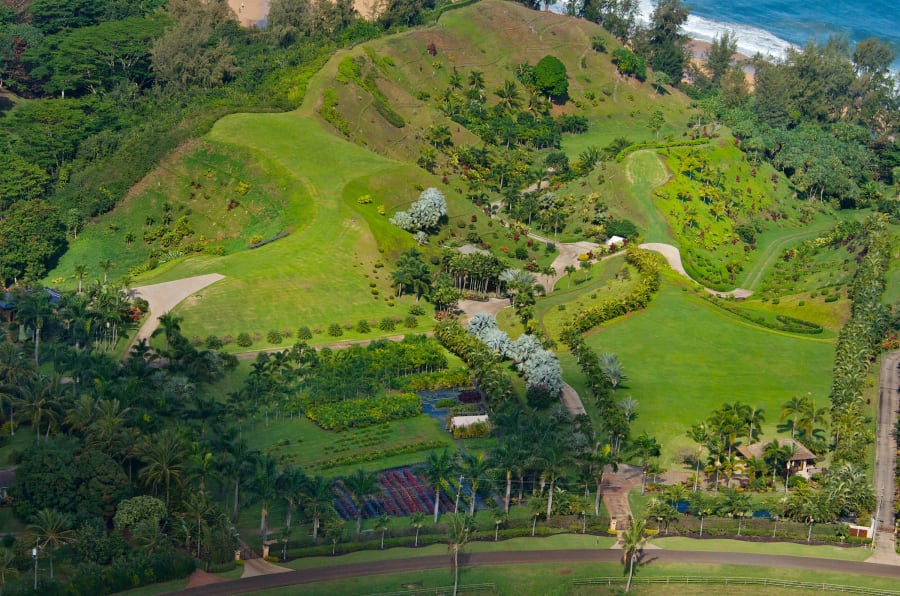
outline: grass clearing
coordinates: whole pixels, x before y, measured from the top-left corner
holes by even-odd
[[[311,473],[317,473],[327,477],[336,477],[361,468],[372,471],[424,461],[429,450],[412,452],[368,462],[318,469],[316,465],[332,458],[347,456],[358,453],[363,454],[370,449],[382,450],[425,441],[441,441],[451,448],[454,439],[432,418],[423,414],[416,417],[393,421],[388,423],[339,432],[325,431],[304,417],[275,422],[271,419],[268,427],[262,420],[256,420],[253,428],[245,430],[250,448],[265,450],[283,462],[299,466]]]
[[[624,579],[624,567],[618,563],[596,563],[542,564],[460,567],[460,585],[483,583],[494,583],[499,594],[536,595],[563,595],[618,594],[624,588],[624,584],[612,585],[572,586],[572,580],[579,578],[614,577]],[[894,578],[871,577],[827,572],[800,571],[791,569],[754,567],[739,565],[677,564],[650,562],[642,565],[636,570],[636,578],[718,577],[769,578],[779,580],[804,581],[890,590],[896,589]],[[370,594],[416,589],[453,586],[453,578],[448,564],[446,568],[347,579],[306,585],[302,588],[305,592],[325,595]],[[721,585],[690,585],[689,589],[683,584],[642,586],[638,584],[632,588],[635,594],[671,593],[676,594],[721,594],[725,588]],[[762,589],[758,586],[727,585],[727,594],[760,594]],[[267,595],[297,594],[298,586],[265,591]],[[771,592],[765,587],[765,593],[796,593],[796,591]]]
[[[587,338],[589,345],[599,353],[616,352],[629,378],[616,392],[617,398],[632,397],[639,402],[638,415],[632,430],[633,436],[645,431],[656,436],[663,448],[662,464],[670,468],[680,465],[683,456],[697,448],[684,434],[691,424],[701,421],[724,402],[740,401],[765,409],[764,440],[772,439],[781,405],[795,395],[811,395],[826,404],[831,377],[820,372],[830,370],[833,357],[833,342],[778,333],[754,325],[709,304],[698,296],[666,280],[663,286],[649,308],[600,327]],[[583,378],[569,353],[559,355],[568,383],[587,396]],[[587,398],[584,403],[590,412],[594,408]]]
[[[784,542],[751,542],[738,540],[716,539],[696,539],[680,537],[653,538],[652,544],[668,550],[724,552],[739,552],[772,555],[797,556],[854,561],[863,561],[872,555],[872,551],[862,547],[854,548],[824,545],[806,545]]]

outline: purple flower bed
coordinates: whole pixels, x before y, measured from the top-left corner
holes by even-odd
[[[384,512],[392,516],[408,516],[415,512],[433,513],[434,491],[425,480],[411,471],[408,467],[386,470],[379,474],[380,493],[369,497],[362,509],[362,518],[374,518]],[[356,509],[346,491],[339,484],[334,487],[335,499],[335,509],[344,520],[354,520]],[[453,510],[454,502],[443,490],[440,495],[439,508],[442,514]]]

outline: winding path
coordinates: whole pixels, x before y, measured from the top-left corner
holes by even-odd
[[[448,568],[448,558],[445,554],[341,565],[253,577],[183,590],[181,594],[216,596],[258,592],[274,588],[357,577],[397,573],[415,574],[424,570]],[[783,556],[743,553],[729,553],[655,549],[644,551],[641,564],[663,563],[713,565],[738,565],[803,570],[811,572],[830,572],[900,579],[900,568],[888,565],[794,556]],[[575,563],[617,563],[621,561],[621,551],[614,549],[586,550],[512,551],[460,554],[460,563],[462,567],[504,565],[558,564],[563,566]]]
[[[147,301],[149,305],[149,313],[147,319],[135,335],[132,345],[143,339],[149,339],[159,325],[159,317],[168,312],[183,300],[192,294],[224,278],[224,276],[215,273],[133,288],[129,294],[131,298],[139,297]],[[125,354],[130,354],[130,348]]]
[[[679,249],[672,245],[661,243],[647,243],[639,245],[639,247],[646,250],[650,250],[662,254],[672,269],[685,277],[694,281],[688,274],[683,265]],[[720,296],[733,296],[738,299],[745,299],[754,294],[753,291],[741,288],[736,288],[730,291],[719,291],[708,288],[704,288],[708,293]]]

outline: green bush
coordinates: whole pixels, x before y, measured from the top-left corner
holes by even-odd
[[[371,327],[368,321],[363,319],[358,321],[355,328],[358,333],[368,333],[371,331]]]
[[[253,342],[250,335],[246,332],[242,332],[237,336],[236,340],[236,344],[241,347],[250,347]]]
[[[312,406],[305,399],[301,400],[306,416],[325,430],[344,430],[348,428],[364,426],[417,415],[421,412],[421,398],[413,393],[404,393],[365,398],[351,399],[338,402]]]
[[[312,332],[308,326],[300,326],[297,332],[297,338],[301,340],[308,340],[312,338]]]
[[[222,348],[224,344],[222,340],[218,336],[214,335],[210,335],[205,339],[204,344],[207,349],[213,350],[217,350]]]
[[[418,321],[415,316],[409,315],[404,319],[404,323],[405,327],[412,329],[418,326]]]
[[[328,335],[334,337],[338,337],[343,335],[343,329],[340,324],[336,323],[332,323],[328,328]]]
[[[394,331],[396,326],[394,319],[390,317],[384,317],[379,323],[379,329],[383,331]]]
[[[267,334],[267,341],[272,344],[280,344],[283,339],[283,335],[278,331],[274,330],[270,330]]]

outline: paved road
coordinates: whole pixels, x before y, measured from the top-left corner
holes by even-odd
[[[663,255],[672,269],[688,279],[692,279],[686,271],[683,265],[679,249],[672,245],[661,243],[647,243],[639,245],[640,248],[657,252]],[[708,288],[704,288],[708,293],[720,296],[733,296],[738,299],[746,299],[754,293],[750,290],[740,288],[736,288],[730,291],[719,291]]]
[[[883,355],[881,365],[876,440],[876,453],[874,475],[874,487],[875,495],[878,500],[878,512],[875,554],[868,561],[873,562],[900,565],[900,559],[895,551],[895,523],[893,501],[895,490],[895,461],[897,449],[896,438],[893,431],[900,400],[900,350]]]
[[[182,594],[217,596],[258,592],[267,589],[354,577],[399,573],[413,573],[428,569],[450,568],[447,555],[428,556],[376,562],[351,564],[260,576],[183,590]],[[681,551],[668,550],[649,550],[644,553],[642,563],[728,564],[805,570],[809,572],[796,575],[799,581],[813,581],[816,573],[822,571],[900,579],[900,568],[886,565],[791,556],[778,556],[754,554]],[[609,549],[592,550],[515,551],[465,554],[460,556],[461,565],[468,566],[557,563],[563,566],[574,563],[606,562],[620,562],[621,551]]]

